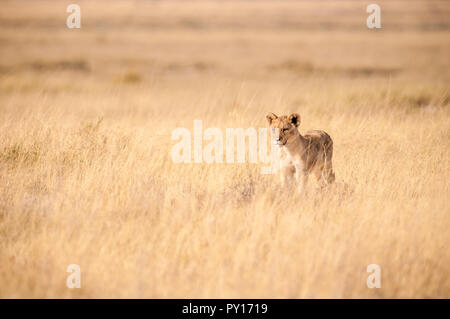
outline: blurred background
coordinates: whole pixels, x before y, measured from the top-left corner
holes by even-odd
[[[190,80],[222,77],[228,80],[277,81],[288,81],[312,76],[348,78],[365,81],[372,78],[387,77],[425,81],[448,81],[450,8],[446,0],[416,1],[377,1],[381,8],[382,29],[368,29],[366,8],[370,1],[140,1],[78,1],[82,14],[81,29],[67,29],[66,24],[66,8],[72,1],[6,1],[1,3],[0,24],[2,92],[14,88],[14,77],[25,76],[28,80],[23,82],[30,90],[51,72],[54,79],[50,80],[48,89],[56,90],[67,84],[73,91],[83,85],[79,79],[111,84],[119,81],[149,87],[157,81],[169,81],[174,78]],[[65,75],[70,75],[70,79],[63,80]]]

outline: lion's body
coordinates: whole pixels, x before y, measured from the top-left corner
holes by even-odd
[[[335,178],[332,166],[333,146],[333,142],[330,136],[326,132],[319,130],[309,131],[302,136],[297,128],[300,123],[300,116],[297,114],[293,114],[289,117],[285,116],[278,117],[274,114],[266,116],[271,128],[278,129],[275,134],[275,139],[280,147],[280,171],[282,184],[284,184],[294,176],[298,183],[298,187],[301,192],[304,189],[309,175],[313,173],[322,187],[334,182]]]

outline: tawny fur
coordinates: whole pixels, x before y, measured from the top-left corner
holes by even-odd
[[[284,185],[295,177],[299,191],[303,193],[309,176],[312,172],[315,175],[321,187],[323,187],[334,182],[335,176],[332,166],[333,146],[333,142],[330,136],[326,132],[319,130],[315,130],[309,131],[303,135],[299,132],[298,127],[300,124],[300,117],[296,112],[288,116],[278,116],[270,112],[266,117],[272,130],[272,137],[276,143],[280,146],[280,170],[281,182]]]

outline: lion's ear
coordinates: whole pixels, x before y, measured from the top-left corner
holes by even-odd
[[[292,124],[296,127],[298,127],[300,125],[301,119],[300,115],[296,113],[292,113],[289,117],[289,122]]]
[[[277,115],[276,115],[273,113],[269,113],[266,117],[267,120],[269,124],[270,125],[274,119],[278,118]]]

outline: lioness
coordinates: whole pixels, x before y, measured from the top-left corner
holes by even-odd
[[[334,182],[335,176],[332,167],[333,143],[332,139],[326,132],[318,130],[308,131],[305,135],[301,135],[297,128],[300,124],[300,115],[294,113],[289,116],[278,116],[273,113],[269,113],[266,117],[271,129],[274,142],[280,147],[280,172],[282,185],[285,185],[288,179],[290,180],[294,174],[297,182],[299,191],[302,192],[306,185],[309,173],[313,172],[322,187]]]

